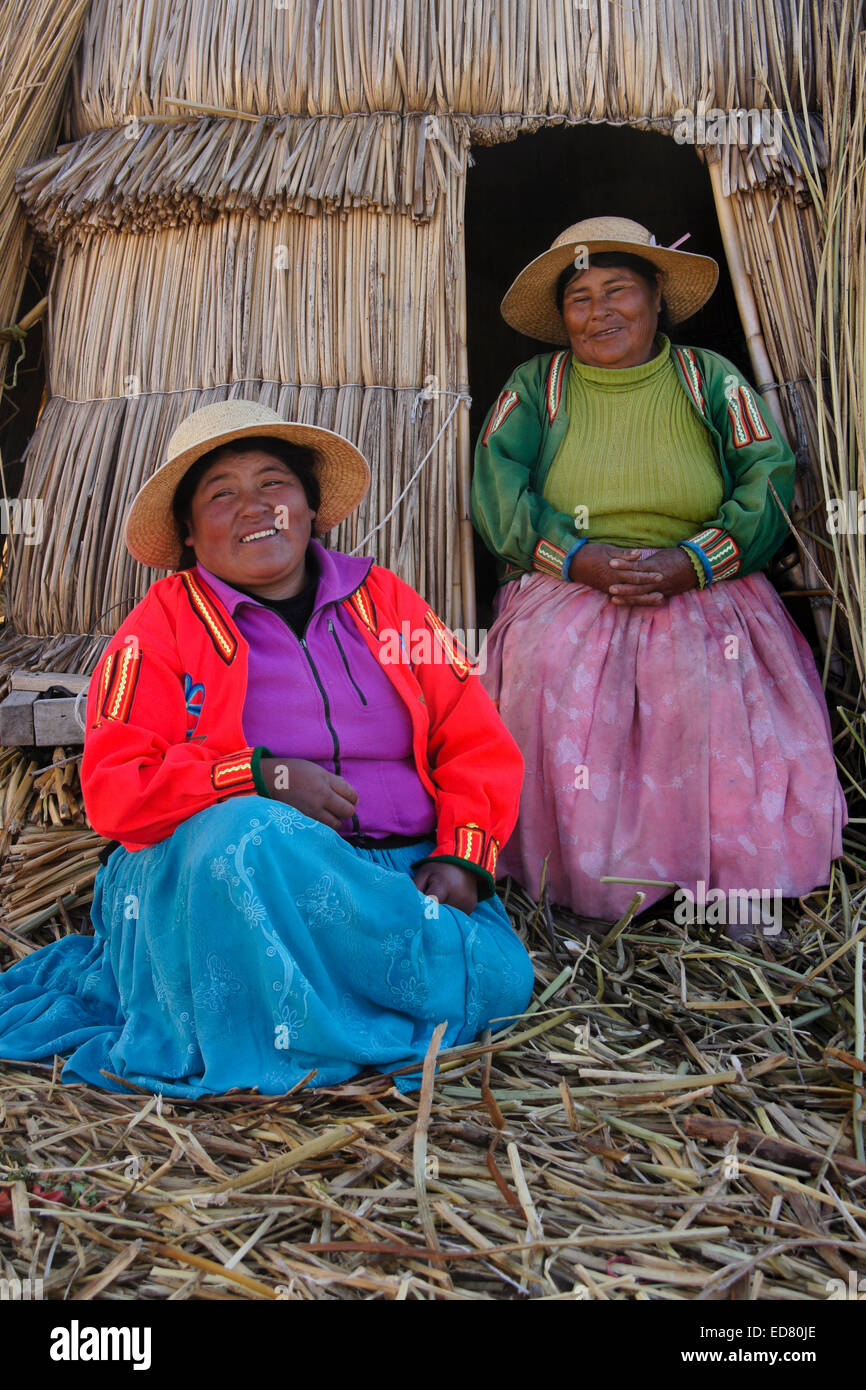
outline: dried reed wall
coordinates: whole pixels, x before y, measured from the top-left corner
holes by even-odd
[[[0,33],[0,235],[0,392],[2,396],[15,324],[34,238],[13,184],[18,167],[26,161],[33,160],[53,146],[62,115],[61,105],[64,87],[82,29],[89,0],[4,0]],[[12,361],[18,359],[18,347],[14,347]]]
[[[230,395],[265,401],[285,415],[338,430],[356,440],[373,465],[373,487],[361,510],[331,537],[332,543],[352,549],[380,524],[373,543],[378,560],[403,572],[458,624],[463,616],[468,530],[458,519],[457,398],[461,384],[462,267],[459,262],[466,135],[445,120],[436,125],[436,153],[426,137],[424,116],[376,121],[283,121],[275,131],[221,119],[205,121],[205,131],[144,128],[140,142],[110,131],[113,153],[133,161],[136,187],[116,183],[113,202],[89,198],[87,181],[69,174],[70,158],[104,188],[116,171],[100,139],[94,149],[85,142],[29,171],[20,187],[58,249],[50,303],[51,394],[29,453],[25,493],[42,498],[52,522],[42,547],[20,547],[9,606],[16,629],[33,634],[111,632],[156,575],[133,563],[122,543],[122,521],[134,493],[164,456],[166,441],[181,418],[202,403]],[[449,415],[451,420],[428,462],[390,520],[385,520]],[[159,180],[168,142],[182,145],[177,184]],[[440,394],[416,399],[431,378]],[[229,185],[243,209],[228,210]]]
[[[19,189],[34,226],[56,252],[50,319],[51,395],[30,450],[23,494],[44,497],[53,526],[44,546],[19,549],[11,587],[10,614],[20,634],[110,633],[154,576],[131,563],[122,545],[122,519],[132,494],[159,462],[176,420],[203,402],[231,394],[261,399],[288,414],[344,431],[371,456],[375,481],[365,509],[331,541],[352,548],[387,517],[448,416],[451,420],[416,482],[366,548],[421,589],[455,626],[474,620],[467,503],[470,439],[460,393],[466,390],[463,198],[469,144],[507,139],[550,122],[606,119],[671,131],[677,110],[783,102],[790,88],[802,98],[778,155],[734,147],[725,153],[724,183],[733,201],[752,295],[789,434],[807,450],[815,435],[813,402],[793,386],[811,370],[808,313],[816,231],[796,146],[804,132],[822,159],[821,119],[809,115],[822,101],[829,20],[817,7],[778,7],[770,0],[710,0],[693,7],[662,0],[587,1],[474,0],[468,4],[257,2],[196,7],[92,0],[74,73],[69,129],[75,140],[19,174]],[[780,306],[780,281],[799,305],[792,324]],[[421,403],[416,396],[431,376],[443,394]]]

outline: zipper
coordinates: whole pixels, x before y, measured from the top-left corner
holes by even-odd
[[[342,775],[341,768],[340,749],[338,736],[331,720],[330,706],[325,689],[308,647],[306,637],[301,637],[300,642],[306,656],[323,701],[325,720],[333,741],[335,773],[338,777]],[[352,817],[353,827],[356,834],[361,834],[359,819],[353,810]]]
[[[328,619],[328,626],[329,631],[333,637],[341,657],[347,675],[352,685],[364,706],[368,704],[365,696],[352,675],[344,650],[340,641],[332,620]]]

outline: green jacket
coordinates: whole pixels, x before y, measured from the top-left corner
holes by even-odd
[[[488,548],[499,558],[501,584],[532,570],[567,579],[571,557],[588,538],[580,536],[573,518],[554,509],[542,495],[546,476],[568,428],[564,389],[571,363],[570,350],[539,355],[516,369],[487,417],[476,449],[472,494],[472,520]],[[671,345],[671,356],[679,382],[713,437],[725,488],[720,511],[694,536],[679,543],[699,559],[707,583],[746,575],[764,568],[783,540],[787,524],[769,488],[770,479],[786,509],[790,508],[795,485],[795,458],[766,407],[759,404],[755,391],[727,359],[708,350]]]

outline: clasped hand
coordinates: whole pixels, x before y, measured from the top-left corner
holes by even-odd
[[[679,546],[662,549],[641,560],[639,549],[625,550],[615,546],[589,542],[583,546],[572,559],[569,569],[570,580],[609,594],[612,603],[621,606],[660,606],[668,597],[698,586],[697,573],[688,555]]]
[[[353,815],[358,799],[357,790],[344,778],[328,771],[313,761],[296,758],[262,757],[260,769],[270,796],[292,806],[307,816],[336,830],[347,819]],[[419,892],[436,898],[444,905],[455,907],[470,915],[477,905],[477,881],[474,874],[455,865],[427,861],[415,870],[413,879]]]

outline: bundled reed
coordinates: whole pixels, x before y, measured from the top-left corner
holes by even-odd
[[[426,116],[381,115],[316,119],[291,116],[246,120],[203,116],[199,120],[151,118],[136,125],[101,129],[20,171],[16,185],[35,230],[46,243],[55,247],[61,239],[82,241],[107,228],[138,232],[207,220],[241,209],[264,219],[292,211],[309,216],[360,207],[405,213],[422,222],[430,218],[452,170],[461,170],[468,138],[466,123],[443,115],[433,122]]]
[[[14,189],[14,177],[20,165],[39,156],[53,144],[62,113],[62,94],[90,0],[6,0],[0,32],[0,262],[0,392],[2,396],[11,342],[16,341],[15,358],[19,354],[16,338],[8,331],[14,326],[30,256],[32,237]]]
[[[866,432],[866,195],[863,176],[866,165],[866,38],[862,0],[842,0],[840,29],[826,28],[824,58],[833,73],[823,117],[829,160],[825,179],[821,178],[811,148],[802,153],[810,173],[810,186],[822,229],[815,273],[815,332],[810,364],[816,398],[817,432],[816,457],[827,510],[823,519],[828,541],[826,564],[831,561],[847,620],[847,630],[859,679],[866,680]]]
[[[77,764],[81,754],[67,754],[63,747],[57,746],[49,760],[41,762],[16,748],[0,749],[0,782],[4,787],[4,797],[0,807],[2,814],[2,837],[0,851],[6,838],[21,829],[27,821],[61,825],[65,823],[83,825],[85,820],[77,774]]]
[[[667,115],[709,93],[720,93],[719,105],[753,107],[759,92],[758,70],[768,68],[775,92],[805,76],[807,104],[814,110],[820,102],[822,76],[816,63],[811,10],[799,30],[796,16],[775,0],[703,0],[687,7],[678,0],[623,0],[613,5],[603,0],[472,0],[347,5],[341,0],[298,0],[255,6],[253,23],[247,6],[194,5],[179,24],[171,8],[155,0],[94,0],[90,8],[73,90],[72,129],[75,137],[125,122],[130,116],[175,115],[193,105],[256,116],[274,114],[346,115],[387,111],[440,111],[471,115],[563,115],[572,119],[623,120]],[[783,37],[779,52],[767,37],[771,29]]]

